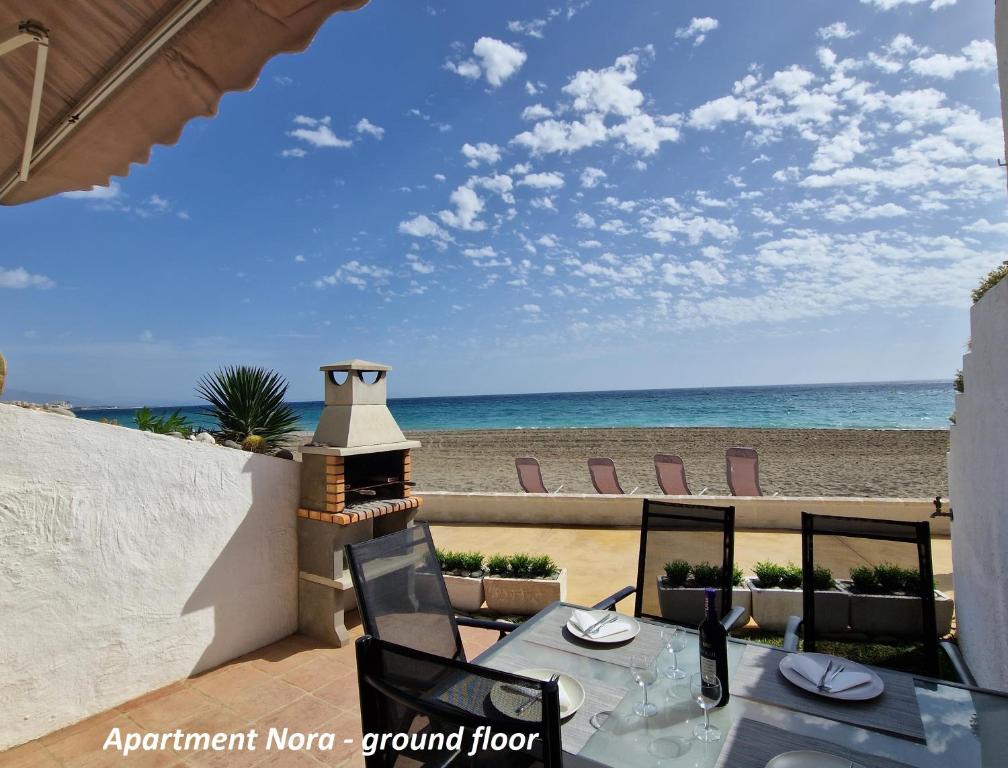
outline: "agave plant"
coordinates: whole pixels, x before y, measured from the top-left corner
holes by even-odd
[[[193,430],[192,426],[184,416],[177,410],[171,413],[157,416],[146,406],[134,412],[134,420],[139,430],[163,434],[175,432],[185,435],[191,434]]]
[[[267,450],[283,443],[286,437],[296,430],[299,419],[294,410],[283,402],[288,383],[275,371],[257,367],[239,366],[225,368],[203,377],[196,387],[196,393],[210,404],[208,414],[215,418],[219,426],[219,436],[245,445],[249,438],[256,437],[262,439],[252,441],[258,450]]]

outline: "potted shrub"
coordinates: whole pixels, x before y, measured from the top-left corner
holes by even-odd
[[[453,552],[437,549],[437,555],[452,606],[459,610],[468,612],[477,611],[482,607],[484,600],[483,580],[485,575],[483,554],[476,552]]]
[[[686,560],[676,560],[665,564],[663,574],[657,577],[658,600],[661,616],[675,623],[687,626],[699,626],[705,616],[704,593],[707,587],[721,588],[721,567],[707,563],[691,565]],[[741,570],[735,567],[732,576],[732,607],[741,606],[744,612],[734,626],[744,626],[750,619],[752,606],[750,591],[744,582]],[[717,600],[717,609],[721,610],[719,590]]]
[[[749,579],[748,583],[752,593],[752,604],[753,618],[761,628],[773,632],[784,632],[790,616],[803,616],[802,568],[792,563],[785,565],[763,561],[754,566],[755,578]],[[847,632],[850,616],[849,594],[833,579],[831,571],[827,568],[819,566],[814,569],[813,581],[815,592],[815,621],[817,634],[835,635]]]
[[[922,612],[920,602],[920,574],[916,569],[905,569],[889,563],[884,563],[873,567],[862,566],[851,569],[849,587],[851,595],[851,625],[854,631],[870,635],[893,636],[919,636],[922,631]],[[947,635],[950,630],[955,601],[941,592],[934,589],[937,628],[939,636]]]
[[[495,555],[487,559],[488,575],[484,578],[483,583],[487,608],[500,615],[532,615],[553,602],[564,600],[566,596],[567,570],[560,568],[548,555],[534,556],[522,553],[510,555]]]

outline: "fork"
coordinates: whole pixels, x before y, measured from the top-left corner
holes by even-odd
[[[515,714],[520,715],[534,703],[540,700],[541,692],[536,692],[525,702],[515,709]],[[559,674],[554,674],[550,676],[549,682],[558,682],[559,678]]]
[[[826,679],[830,672],[834,661],[830,660],[824,672],[817,685],[818,690],[823,690]]]
[[[831,684],[836,678],[839,674],[845,670],[845,665],[840,664],[834,672],[826,679],[821,687],[827,692],[831,692],[832,689]]]

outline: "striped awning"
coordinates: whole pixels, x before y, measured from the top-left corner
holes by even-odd
[[[0,5],[0,204],[19,204],[63,192],[108,184],[112,176],[126,176],[130,164],[147,162],[153,144],[174,145],[190,118],[214,115],[223,93],[252,88],[265,62],[276,54],[304,50],[325,20],[336,11],[360,9],[368,0],[4,0]]]

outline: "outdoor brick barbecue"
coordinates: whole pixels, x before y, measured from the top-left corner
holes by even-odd
[[[301,495],[298,517],[299,579],[299,632],[341,647],[348,642],[347,613],[355,621],[356,603],[351,577],[343,554],[343,546],[407,528],[411,524],[422,499],[411,495],[411,449],[421,446],[419,442],[406,440],[387,407],[386,375],[390,367],[356,359],[320,367],[325,376],[325,404],[312,442],[302,448]]]

